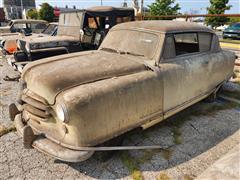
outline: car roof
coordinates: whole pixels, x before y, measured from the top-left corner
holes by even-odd
[[[134,16],[134,9],[132,8],[126,8],[107,6],[96,6],[85,9],[78,9],[63,11],[60,13],[63,14],[81,12],[86,12],[87,14],[91,14],[97,16],[110,16],[114,14],[117,14],[122,15],[120,14],[126,15],[130,15]]]
[[[15,22],[21,22],[26,23],[24,22],[29,23],[46,23],[48,22],[44,20],[40,20],[26,19],[15,19],[10,21]]]
[[[96,12],[107,12],[112,11],[110,12],[119,11],[133,11],[133,8],[123,8],[119,7],[105,6],[96,6],[86,9],[87,11]]]
[[[201,31],[202,32],[206,32],[213,33],[213,30],[205,26],[197,24],[198,23],[192,23],[183,21],[179,21],[161,20],[148,20],[144,21],[136,21],[119,24],[115,26],[112,28],[113,30],[120,29],[137,29],[153,31],[157,31],[163,33],[168,33],[187,32],[197,32]]]

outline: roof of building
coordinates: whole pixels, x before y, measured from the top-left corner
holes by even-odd
[[[44,20],[40,20],[28,19],[15,19],[10,21],[15,22],[21,22],[26,23],[24,22],[29,23],[46,23],[48,22]]]
[[[210,32],[212,33],[213,31],[209,28],[205,26],[194,23],[178,21],[160,20],[149,20],[145,21],[136,21],[124,23],[114,26],[113,29],[142,29],[162,32],[163,33],[185,32],[197,31]]]

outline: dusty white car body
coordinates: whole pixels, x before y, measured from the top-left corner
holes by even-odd
[[[23,91],[19,101],[18,110],[15,105],[11,105],[10,110],[11,118],[15,120],[17,129],[23,136],[25,145],[34,147],[45,153],[62,160],[74,162],[88,159],[94,153],[94,147],[126,132],[138,127],[148,128],[214,93],[224,81],[226,81],[232,76],[235,58],[234,53],[223,50],[219,47],[218,39],[214,32],[206,27],[192,23],[165,21],[139,21],[137,22],[123,23],[112,28],[100,47],[97,51],[83,52],[49,58],[28,64],[22,75]]]
[[[28,35],[26,35],[22,33],[3,33],[0,37],[0,47],[4,55],[8,54],[12,54],[16,51],[12,52],[8,51],[9,46],[17,50],[17,40],[22,39],[22,40],[31,39],[39,38],[41,37],[54,36],[56,35],[57,27],[57,23],[49,23],[45,29],[40,33],[32,33]]]
[[[48,24],[47,21],[41,20],[23,19],[14,19],[16,20],[11,20],[7,26],[1,27],[0,28],[0,36],[5,33],[12,33],[21,32],[23,30],[28,33],[30,32],[33,33],[39,33],[46,28],[47,24]]]

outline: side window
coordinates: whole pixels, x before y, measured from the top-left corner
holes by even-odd
[[[32,31],[33,30],[37,30],[42,31],[43,30],[48,26],[46,24],[42,23],[32,23],[31,26]]]
[[[219,40],[216,34],[214,34],[212,38],[212,44],[211,49],[213,52],[217,52],[221,50],[219,42]]]
[[[23,29],[27,28],[27,25],[24,23],[15,23],[13,26],[14,29]]]
[[[198,34],[199,36],[199,46],[200,52],[204,52],[209,51],[211,50],[212,34],[210,33],[200,33]]]
[[[176,55],[175,48],[175,44],[173,36],[170,36],[166,37],[164,46],[163,57],[165,59],[174,58]]]
[[[99,17],[96,17],[97,21],[98,22],[96,23],[95,19],[91,17],[89,17],[88,20],[88,27],[92,29],[97,29],[98,27],[97,23],[98,23],[99,25]]]
[[[190,53],[199,52],[199,48],[198,39],[197,33],[181,33],[179,34],[175,34],[174,36],[175,42],[176,56]]]

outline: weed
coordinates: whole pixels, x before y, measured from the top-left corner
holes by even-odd
[[[160,173],[158,177],[157,176],[157,180],[171,180],[171,179],[168,175],[164,173]]]
[[[170,160],[171,157],[173,152],[172,151],[171,149],[163,149],[165,150],[161,150],[162,156],[163,154],[164,159],[169,160]]]
[[[132,176],[134,180],[142,180],[143,178],[141,171],[139,171],[139,169],[138,165],[137,160],[132,157],[131,156],[128,151],[125,151],[121,153],[121,160],[123,164],[127,167]]]
[[[173,127],[172,130],[174,141],[175,144],[181,144],[182,143],[182,139],[181,132],[179,127]]]

